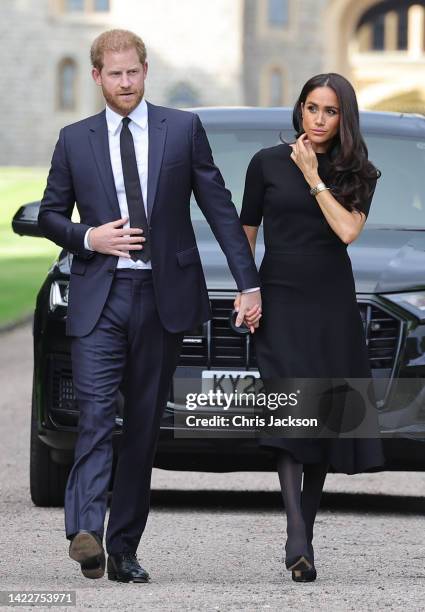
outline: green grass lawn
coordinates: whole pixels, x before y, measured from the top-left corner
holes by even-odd
[[[0,326],[21,318],[33,310],[38,289],[58,251],[58,247],[44,238],[37,238],[21,237],[13,233],[11,226],[12,217],[21,204],[41,199],[45,186],[47,174],[47,169],[37,168],[23,168],[1,167],[0,172]]]

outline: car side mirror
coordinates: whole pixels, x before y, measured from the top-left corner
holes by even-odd
[[[22,236],[43,237],[43,234],[38,224],[38,215],[40,207],[40,201],[35,201],[21,206],[15,214],[12,220],[12,228],[15,233]]]

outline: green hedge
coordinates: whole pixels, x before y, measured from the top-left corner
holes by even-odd
[[[22,168],[2,167],[0,171],[0,326],[10,323],[23,317],[33,311],[36,295],[41,283],[58,251],[57,247],[46,239],[38,238],[21,237],[14,234],[11,228],[11,221],[15,212],[22,204],[41,199],[45,185],[48,170],[41,168]]]

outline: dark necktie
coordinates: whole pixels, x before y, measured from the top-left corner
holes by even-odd
[[[129,253],[134,261],[141,259],[145,263],[151,259],[148,226],[138,171],[133,138],[129,126],[130,119],[125,116],[122,120],[122,127],[120,135],[120,149],[125,190],[128,208],[130,227],[134,228],[138,227],[143,229],[142,236],[147,239],[143,244],[143,249],[139,250],[130,250]]]

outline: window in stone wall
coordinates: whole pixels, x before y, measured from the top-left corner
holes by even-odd
[[[85,7],[85,0],[66,0],[65,3],[65,10],[69,12],[83,11]]]
[[[179,82],[173,86],[170,90],[168,94],[168,103],[173,107],[181,108],[185,108],[197,106],[200,104],[200,99],[198,94],[194,87],[190,84],[186,82]]]
[[[108,12],[110,9],[110,0],[62,0],[63,6],[65,12]]]
[[[288,21],[288,0],[268,0],[268,22],[269,26],[274,27],[283,27],[287,25]]]
[[[273,68],[270,73],[269,88],[269,102],[270,106],[275,107],[283,105],[283,76],[282,71],[278,68]]]
[[[384,50],[385,46],[385,19],[384,15],[378,15],[375,19],[372,24],[372,46],[373,50]]]
[[[425,11],[425,0],[384,0],[374,5],[363,14],[357,26],[357,33],[360,51],[406,51],[409,46],[409,39],[416,41],[424,29]],[[424,52],[423,44],[420,52]],[[411,20],[408,16],[412,11]]]
[[[94,0],[94,5],[93,7],[96,12],[106,12],[110,10],[110,1],[108,0]]]
[[[407,50],[408,44],[408,8],[404,6],[397,9],[397,14],[398,20],[397,43],[397,48],[400,50]]]
[[[75,61],[69,58],[66,58],[60,62],[58,70],[58,105],[60,110],[65,110],[67,111],[76,109],[76,95],[77,67]]]

